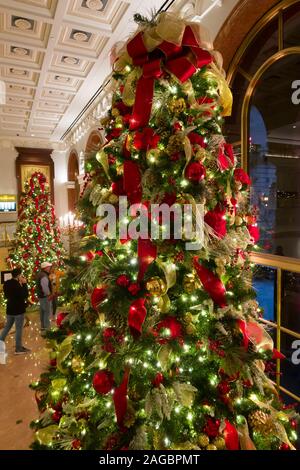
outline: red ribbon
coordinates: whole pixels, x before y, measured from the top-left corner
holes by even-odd
[[[156,259],[157,255],[157,249],[156,245],[154,245],[152,241],[148,239],[141,239],[141,237],[138,241],[138,253],[139,265],[138,282],[142,281],[147,270],[150,264]]]
[[[286,359],[286,356],[284,355],[279,351],[275,348],[273,350],[272,360],[278,360],[276,359],[282,360]]]
[[[130,203],[131,204],[140,203],[142,198],[141,176],[139,166],[137,163],[131,160],[125,160],[124,163],[124,172],[123,187],[126,194]]]
[[[234,425],[232,425],[229,421],[225,420],[224,438],[225,440],[226,448],[229,450],[239,450],[239,439],[237,430]]]
[[[129,308],[128,323],[131,333],[134,337],[136,337],[140,335],[142,330],[142,326],[145,320],[147,313],[147,311],[145,305],[145,300],[144,298],[140,298],[132,302]]]
[[[173,74],[183,83],[187,80],[199,69],[212,62],[213,58],[209,52],[204,50],[200,47],[190,26],[186,26],[181,45],[180,46],[164,41],[153,51],[149,54],[145,45],[142,32],[139,33],[128,43],[127,48],[128,53],[133,60],[133,64],[143,68],[143,73],[137,84],[136,98],[130,125],[131,130],[146,126],[149,122],[152,106],[155,80],[163,74],[162,68],[163,64],[167,70]],[[165,57],[164,61],[160,56],[163,54]]]
[[[255,322],[247,322],[243,320],[239,319],[237,322],[238,326],[242,333],[243,337],[243,345],[245,350],[249,349],[248,348],[250,339],[253,339],[257,345],[260,344],[263,338],[263,332],[262,327],[261,327]]]
[[[193,262],[194,267],[202,284],[204,288],[208,293],[214,302],[222,308],[228,305],[225,296],[226,290],[223,284],[220,279],[216,276],[209,270],[200,264],[197,256],[195,256]]]
[[[237,323],[239,328],[242,333],[243,337],[243,345],[245,350],[249,349],[248,348],[249,342],[249,337],[247,333],[247,325],[246,321],[242,320],[237,320]]]
[[[125,417],[127,410],[127,390],[129,378],[129,369],[125,369],[124,376],[122,382],[119,387],[115,388],[113,396],[114,403],[115,407],[115,411],[117,419],[117,422],[120,428],[124,429],[124,425],[123,425]]]

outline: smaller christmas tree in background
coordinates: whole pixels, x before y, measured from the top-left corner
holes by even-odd
[[[40,269],[41,262],[47,261],[53,263],[57,268],[63,265],[63,259],[64,251],[60,236],[60,232],[55,215],[54,208],[51,202],[49,187],[45,176],[41,172],[36,172],[31,177],[29,181],[25,183],[25,191],[20,201],[17,226],[15,237],[14,245],[7,261],[11,268],[21,267],[25,276],[27,279],[30,292],[30,298],[32,302],[36,302],[35,289],[35,275]]]

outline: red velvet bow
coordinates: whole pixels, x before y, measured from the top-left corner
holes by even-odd
[[[142,198],[141,176],[138,164],[131,160],[125,160],[124,163],[124,172],[123,187],[126,194],[130,203],[131,204],[140,203]]]
[[[260,327],[258,323],[254,322],[247,322],[243,320],[239,319],[237,322],[239,328],[242,333],[243,337],[243,345],[245,350],[247,350],[249,345],[249,341],[252,339],[254,340],[256,344],[260,344],[263,338],[263,331],[262,327]]]
[[[141,239],[141,237],[138,241],[138,255],[139,265],[138,282],[142,281],[144,277],[146,271],[151,263],[156,259],[157,255],[157,249],[156,245],[153,244],[151,240],[147,239]]]
[[[212,299],[218,306],[222,308],[228,305],[225,296],[226,290],[223,284],[220,279],[216,276],[209,270],[200,264],[198,260],[198,257],[194,257],[193,264],[195,269],[202,284],[204,288],[208,293]]]
[[[233,425],[227,420],[225,420],[224,438],[225,440],[226,448],[229,450],[239,450],[239,438],[237,430],[234,425]]]
[[[134,337],[138,337],[141,333],[142,329],[142,326],[145,320],[147,313],[147,311],[145,305],[145,299],[143,298],[139,298],[131,303],[129,310],[128,319],[128,323],[131,333]]]
[[[133,60],[133,64],[142,67],[143,73],[137,84],[136,97],[130,127],[131,130],[146,126],[149,122],[152,105],[155,79],[159,78],[163,73],[162,68],[163,64],[167,70],[173,74],[183,83],[187,80],[199,69],[212,62],[213,59],[210,53],[200,48],[195,36],[190,26],[186,26],[181,45],[180,46],[164,41],[153,51],[149,54],[145,45],[142,32],[140,32],[128,43],[127,48],[128,53]]]
[[[125,369],[124,376],[122,382],[114,391],[113,398],[115,407],[115,411],[117,419],[117,422],[119,426],[123,431],[124,429],[124,425],[123,425],[125,417],[127,410],[127,390],[129,378],[129,369]]]

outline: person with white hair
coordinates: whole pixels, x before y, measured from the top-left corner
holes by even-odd
[[[50,317],[52,297],[52,290],[51,283],[49,278],[49,274],[52,267],[52,263],[48,262],[42,262],[41,265],[41,270],[38,274],[36,284],[37,290],[37,294],[39,301],[40,309],[40,313],[41,331],[42,333],[50,328]]]

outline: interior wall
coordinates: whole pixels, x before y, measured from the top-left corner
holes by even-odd
[[[0,165],[1,169],[0,174],[0,194],[17,194],[17,185],[15,164],[15,160],[17,156],[17,153],[13,145],[9,142],[1,142],[0,147]],[[13,213],[3,214],[0,213],[0,222],[9,222],[17,220],[17,214]]]
[[[55,198],[55,209],[57,217],[64,216],[68,211],[67,183],[68,179],[68,151],[64,150],[65,151],[54,150],[51,156],[54,162],[55,168],[54,190]]]

